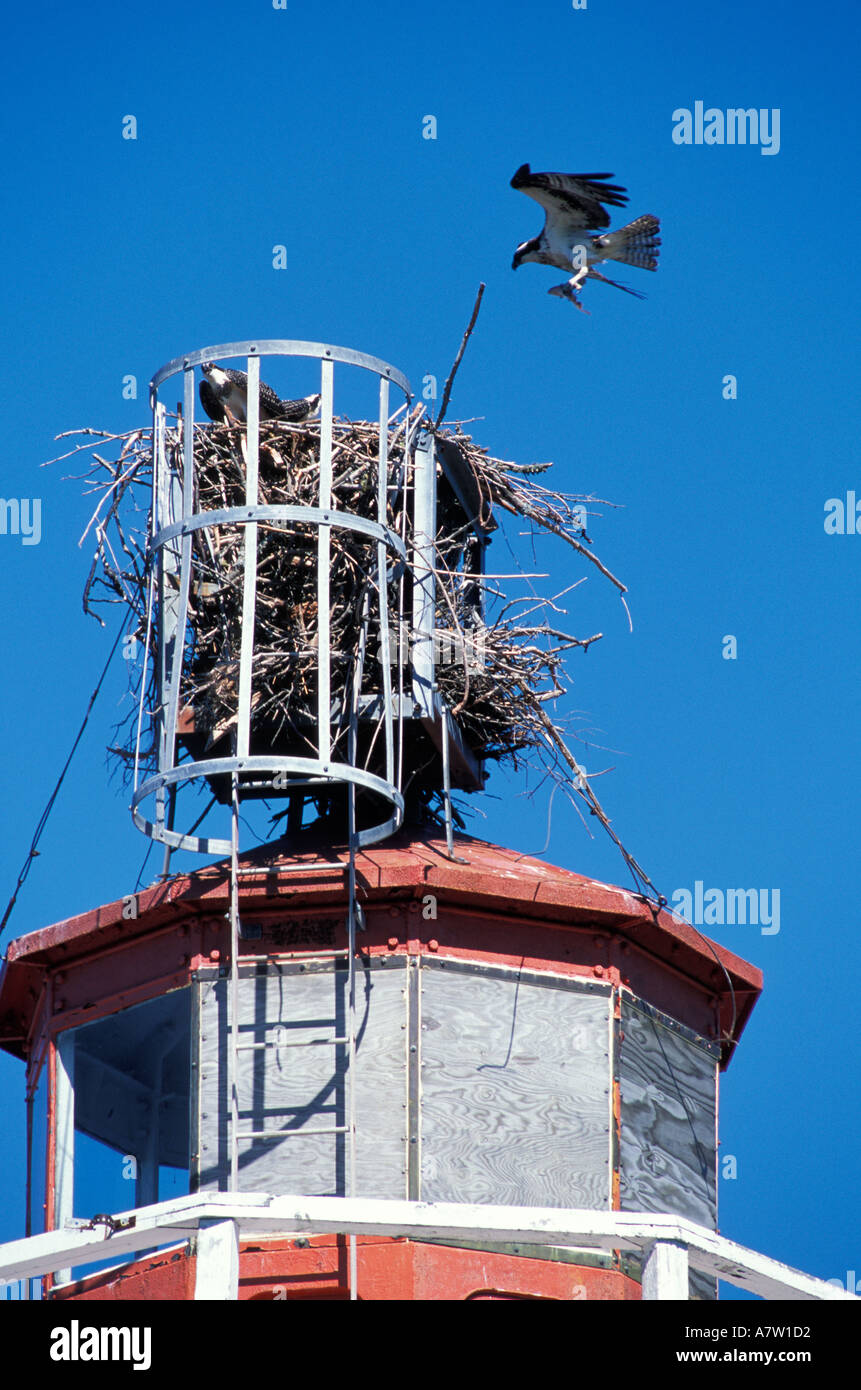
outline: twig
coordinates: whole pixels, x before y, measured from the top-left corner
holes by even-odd
[[[435,428],[439,428],[445,415],[448,405],[453,382],[466,348],[467,343],[476,322],[483,294],[486,287],[484,282],[480,282],[471,318],[465,332],[457,355],[445,385],[440,409],[435,424]]]

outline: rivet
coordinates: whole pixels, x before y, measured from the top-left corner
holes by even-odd
[[[439,944],[436,939],[432,939],[428,941],[428,947],[429,951],[433,952],[437,952],[439,948]]]

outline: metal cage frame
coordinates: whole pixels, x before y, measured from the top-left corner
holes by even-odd
[[[380,359],[339,346],[292,340],[261,340],[212,345],[172,360],[156,371],[149,388],[153,415],[153,497],[149,536],[150,584],[145,655],[138,710],[132,815],[139,830],[170,848],[213,854],[231,853],[233,841],[178,832],[169,823],[169,806],[180,784],[221,774],[273,779],[272,795],[309,785],[344,784],[376,793],[392,809],[385,821],[354,833],[357,848],[377,843],[398,829],[403,819],[404,803],[395,755],[396,734],[401,745],[404,700],[393,700],[387,584],[388,564],[407,564],[404,540],[387,526],[390,385],[400,388],[406,400],[405,458],[409,458],[411,389],[406,376]],[[316,736],[317,757],[250,754],[250,738],[257,575],[258,524],[273,521],[311,524],[317,531],[318,672]],[[236,755],[181,763],[177,756],[181,682],[189,613],[193,534],[203,528],[244,526],[244,561],[241,640],[236,708]],[[330,566],[332,528],[350,529],[375,541],[379,603],[382,717],[385,743],[385,777],[332,757],[331,735]],[[259,504],[259,398],[261,356],[316,358],[320,363],[320,449],[318,507]],[[195,368],[206,361],[245,357],[247,366],[246,491],[244,506],[196,513],[194,480]],[[332,508],[334,363],[360,367],[379,378],[379,439],[377,465],[377,521]],[[158,735],[158,770],[140,782],[140,748],[153,621],[158,629],[158,705],[153,715]],[[171,465],[165,446],[166,407],[159,399],[159,389],[180,372],[183,376],[182,478]],[[421,602],[433,612],[432,562],[427,559]],[[431,474],[416,491],[425,497],[434,495],[433,458],[428,455]],[[147,819],[140,807],[151,796],[155,797],[155,820]],[[433,675],[431,685],[422,704],[432,710]]]

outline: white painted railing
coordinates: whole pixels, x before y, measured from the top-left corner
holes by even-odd
[[[688,1269],[697,1270],[768,1299],[795,1300],[852,1300],[857,1296],[735,1243],[702,1226],[675,1215],[349,1198],[280,1196],[252,1193],[192,1194],[91,1222],[70,1221],[65,1229],[26,1238],[0,1246],[0,1283],[22,1280],[110,1258],[117,1259],[173,1241],[194,1240],[197,1257],[196,1299],[229,1300],[238,1298],[239,1242],[241,1238],[309,1233],[365,1235],[508,1244],[524,1243],[638,1253],[643,1259],[643,1299],[688,1299]]]

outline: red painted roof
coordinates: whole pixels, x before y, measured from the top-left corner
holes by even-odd
[[[520,853],[465,836],[455,837],[455,862],[447,857],[445,839],[411,829],[357,855],[357,875],[365,905],[433,894],[442,902],[524,921],[566,924],[591,923],[628,939],[639,948],[718,997],[730,994],[724,970],[733,982],[736,1042],[762,987],[762,973],[758,969],[665,910],[661,912],[628,889],[606,884]],[[229,887],[229,860],[189,873],[138,893],[137,918],[123,918],[123,899],[28,934],[10,943],[0,985],[0,1021],[15,1001],[21,1011],[23,983],[22,964],[51,966],[92,949],[95,934],[101,946],[129,940],[192,915],[223,916]],[[240,866],[251,871],[241,879],[241,902],[245,911],[276,906],[281,912],[344,902],[344,874],[320,868],[320,848],[281,854],[275,846],[265,846],[241,857]],[[346,862],[346,851],[323,850],[326,861]]]

